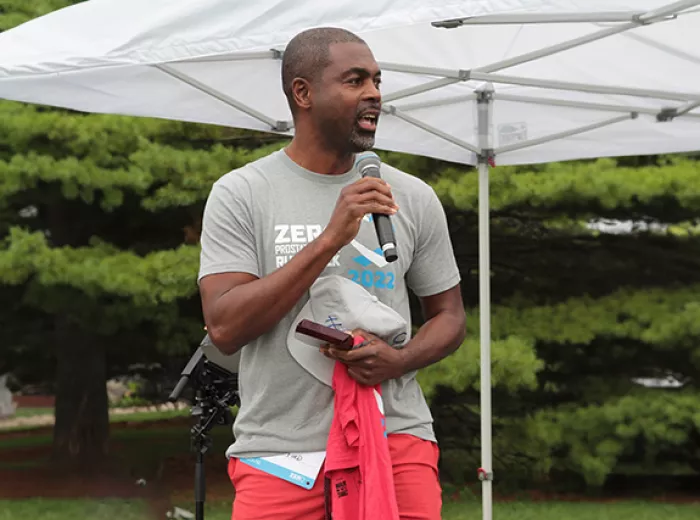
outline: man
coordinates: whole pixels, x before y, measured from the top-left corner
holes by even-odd
[[[362,178],[353,167],[355,154],[372,148],[381,106],[379,67],[365,42],[347,31],[331,28],[308,30],[296,36],[286,48],[282,66],[282,82],[295,122],[295,135],[288,147],[221,177],[213,187],[204,213],[199,281],[204,317],[212,342],[226,355],[240,351],[240,409],[234,426],[235,442],[228,450],[229,471],[236,493],[233,509],[233,520],[324,519],[324,495],[322,475],[308,490],[240,461],[289,453],[323,452],[333,416],[333,390],[317,381],[292,358],[285,345],[292,322],[308,299],[308,290],[321,275],[340,275],[354,280],[409,321],[408,288],[420,298],[427,322],[403,348],[396,350],[367,331],[354,331],[371,341],[367,345],[347,353],[325,348],[325,354],[348,365],[350,376],[365,386],[381,383],[398,505],[402,518],[440,519],[441,494],[437,471],[438,451],[429,410],[415,378],[416,371],[441,359],[457,349],[465,337],[465,319],[459,284],[460,278],[448,235],[444,212],[433,190],[425,182],[383,164],[382,179]],[[370,214],[389,214],[395,230],[399,259],[392,263],[383,263]]]

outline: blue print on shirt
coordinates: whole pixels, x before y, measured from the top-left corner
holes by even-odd
[[[395,276],[393,272],[385,272],[378,269],[370,269],[369,267],[373,265],[371,261],[362,254],[353,258],[353,261],[363,268],[361,269],[350,269],[348,273],[351,279],[355,282],[361,285],[367,289],[374,288],[392,290],[395,288]],[[373,251],[379,255],[384,255],[380,247]]]

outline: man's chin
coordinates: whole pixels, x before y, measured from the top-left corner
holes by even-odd
[[[374,147],[375,142],[375,138],[374,133],[370,135],[353,135],[350,141],[354,153],[359,153],[370,150]]]

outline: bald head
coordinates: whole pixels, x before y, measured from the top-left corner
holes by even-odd
[[[333,44],[350,43],[366,44],[361,38],[346,30],[338,28],[325,27],[310,29],[302,32],[295,36],[288,44],[284,52],[282,63],[282,80],[283,90],[293,113],[296,113],[296,104],[293,98],[293,83],[296,78],[302,78],[312,83],[319,79],[323,71],[330,64],[330,49]]]

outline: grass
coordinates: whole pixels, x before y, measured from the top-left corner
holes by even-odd
[[[0,500],[0,520],[71,520],[75,519],[108,520],[116,519],[123,520],[150,520],[148,506],[144,501],[126,501],[117,499],[101,500],[64,500],[32,499],[30,500]]]
[[[121,429],[115,429],[110,435],[110,442],[121,441],[127,441],[131,444],[133,443],[135,448],[140,448],[139,441],[144,441],[152,442],[155,438],[160,443],[171,441],[188,443],[189,433],[188,427],[183,425],[181,428],[169,428],[135,429],[131,430],[127,428]],[[0,450],[4,449],[21,448],[41,446],[46,446],[52,443],[52,432],[41,431],[34,434],[25,436],[4,438],[0,435]],[[212,430],[212,438],[224,437],[229,441],[230,435],[230,430],[219,427]]]
[[[494,519],[499,520],[662,520],[688,520],[700,518],[700,505],[676,505],[642,502],[597,503],[579,502],[506,502],[494,504]],[[471,520],[475,518],[481,518],[481,504],[476,502],[468,503],[447,503],[443,510],[443,519],[448,520]]]
[[[675,505],[646,502],[625,502],[604,504],[559,502],[496,502],[494,506],[493,520],[697,520],[700,516],[700,505]],[[34,499],[13,501],[0,500],[0,520],[72,520],[78,518],[89,518],[93,520],[151,520],[152,516],[145,502],[137,500],[51,500]],[[481,504],[476,499],[460,502],[447,502],[443,509],[443,520],[477,520],[481,518]],[[205,517],[209,520],[231,520],[231,502],[206,502]],[[193,505],[189,503],[177,503],[179,507],[193,512]]]
[[[129,425],[122,421],[114,421],[123,423],[114,427],[110,433],[110,466],[119,474],[126,472],[150,480],[160,474],[163,462],[175,456],[181,456],[194,464],[191,442],[190,429],[191,421],[187,420],[188,411],[178,413],[165,411],[161,412],[147,412],[130,415]],[[52,441],[52,432],[48,430],[37,431],[29,429],[26,435],[4,437],[0,431],[0,471],[17,470],[28,470],[39,471],[50,466],[50,448]],[[231,426],[216,426],[211,430],[210,435],[213,445],[211,453],[208,457],[210,464],[221,465],[223,460],[223,453],[231,441]],[[2,453],[10,453],[19,449],[30,449],[24,457],[4,458]],[[174,417],[185,418],[170,424],[159,423],[147,424],[152,421]],[[2,496],[2,483],[0,483],[0,496]],[[120,415],[120,419],[128,417]]]
[[[190,412],[189,408],[184,410],[167,410],[148,412],[137,412],[125,414],[110,414],[110,422],[113,423],[127,422],[148,421],[161,420],[186,417],[190,416]]]
[[[17,408],[15,412],[15,417],[30,417],[42,415],[48,415],[53,414],[53,408],[34,408],[29,407],[25,408]]]
[[[558,502],[498,502],[494,504],[493,516],[494,520],[697,520],[700,516],[700,505],[671,505],[642,502],[604,504]],[[468,500],[457,502],[446,502],[443,508],[442,520],[478,520],[482,518],[481,502],[476,500]],[[218,502],[205,508],[205,517],[209,520],[231,520],[231,504]],[[193,511],[192,506],[187,504],[177,504],[181,507]]]
[[[509,502],[496,500],[494,507],[493,520],[700,520],[700,502],[693,505],[668,504],[658,502],[626,501],[601,503],[552,501],[548,502],[517,501]],[[0,520],[72,520],[78,518],[88,518],[92,520],[152,520],[154,512],[144,499],[73,499],[59,500],[34,498],[30,499],[0,500]],[[131,469],[134,477],[141,476],[150,481],[160,461],[177,454],[189,456],[190,431],[187,421],[180,421],[175,425],[121,425],[113,429],[111,436],[114,456]],[[478,494],[468,496],[458,502],[446,499],[443,509],[443,520],[481,520],[481,503]],[[15,448],[51,446],[51,432],[41,431],[24,436],[2,438],[0,431],[0,460],[4,451]],[[227,500],[228,488],[218,497],[210,492],[206,505],[206,520],[231,520],[231,503]],[[214,446],[209,458],[220,465],[223,452],[231,439],[230,427],[216,426],[211,432]],[[46,461],[42,451],[20,460],[0,462],[0,470],[5,470],[35,467],[41,472]],[[118,419],[139,422],[188,415],[184,412],[152,412],[118,417]],[[187,484],[185,493],[167,490],[176,505],[193,513],[194,507]],[[213,475],[208,468],[208,486]]]
[[[51,445],[52,439],[52,434],[50,433],[43,433],[26,436],[12,438],[2,438],[0,435],[0,449],[10,449],[28,447]]]
[[[109,423],[140,422],[171,419],[188,417],[190,414],[190,409],[178,410],[142,411],[130,413],[114,413],[114,409],[110,409]],[[18,408],[14,417],[27,418],[41,416],[53,415],[54,411],[52,408]],[[5,432],[30,431],[37,429],[46,428],[48,424],[37,424],[35,425],[25,425],[0,428],[0,433]]]

